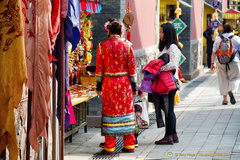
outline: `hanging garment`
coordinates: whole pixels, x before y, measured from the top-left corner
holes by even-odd
[[[1,14],[0,23],[0,58],[0,73],[1,77],[0,84],[0,118],[1,116],[0,125],[0,154],[7,146],[10,156],[11,160],[18,160],[18,144],[16,138],[16,134],[14,121],[15,117],[14,113],[14,109],[18,107],[22,96],[23,88],[23,84],[27,82],[26,65],[24,45],[24,38],[22,33],[23,31],[22,24],[21,9],[20,1],[1,0],[0,3],[0,16]]]
[[[39,147],[38,138],[41,136],[46,139],[46,143],[48,142],[46,129],[46,125],[48,122],[50,114],[50,110],[49,103],[51,91],[50,86],[50,81],[51,75],[49,55],[52,51],[51,46],[50,34],[51,30],[51,10],[48,9],[52,7],[51,6],[50,1],[46,0],[37,0],[28,3],[28,13],[29,17],[31,23],[26,26],[29,32],[26,39],[28,39],[29,45],[27,42],[27,60],[28,72],[28,76],[30,81],[28,83],[28,87],[32,92],[32,114],[31,125],[29,133],[29,142],[33,149],[37,152],[39,151]]]
[[[135,122],[133,101],[133,97],[131,83],[131,79],[136,79],[136,64],[133,50],[131,46],[130,42],[124,40],[117,35],[113,35],[107,40],[102,42],[98,45],[97,54],[96,69],[96,73],[97,79],[103,79],[102,84],[102,114],[103,118],[102,125],[102,135],[105,136],[130,135],[135,133]]]

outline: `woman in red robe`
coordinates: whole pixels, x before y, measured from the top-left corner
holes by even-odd
[[[136,96],[136,63],[132,46],[130,42],[122,38],[121,37],[123,30],[123,25],[117,21],[112,21],[114,22],[109,22],[106,26],[109,31],[109,39],[98,44],[96,58],[96,66],[97,94],[102,96],[102,136],[105,136],[105,140],[104,147],[102,153],[107,154],[113,154],[115,150],[116,146],[116,136],[123,135],[124,147],[122,152],[134,152],[135,143],[135,139],[134,134],[136,130],[136,126],[134,110],[133,101],[133,96]]]

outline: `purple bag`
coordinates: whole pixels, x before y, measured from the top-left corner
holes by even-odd
[[[144,91],[142,92],[150,93],[154,93],[151,87],[156,76],[157,75],[151,74],[149,74],[149,71],[147,75],[147,73],[144,73],[144,75],[143,79],[141,83],[140,90]]]

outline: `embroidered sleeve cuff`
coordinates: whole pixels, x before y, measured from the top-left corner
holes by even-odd
[[[98,82],[102,82],[102,77],[96,77],[96,81]]]
[[[97,82],[96,89],[98,91],[102,91],[102,82]]]
[[[135,92],[137,91],[137,87],[135,82],[133,82],[131,83],[132,89],[132,91]]]
[[[136,83],[137,81],[137,77],[133,76],[135,77],[130,77],[131,82]]]

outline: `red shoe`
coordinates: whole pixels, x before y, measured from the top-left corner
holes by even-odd
[[[165,135],[164,138],[160,139],[162,140],[156,141],[155,140],[155,144],[159,145],[168,144],[173,144],[174,143],[173,140],[173,136],[171,135]]]
[[[179,142],[179,138],[178,138],[177,134],[173,134],[173,141],[174,143],[178,143]]]
[[[113,152],[109,152],[103,149],[100,153],[101,154],[107,155],[111,155],[115,153]]]
[[[122,152],[127,153],[134,153],[136,151],[133,149],[128,149],[124,148],[123,147]]]

